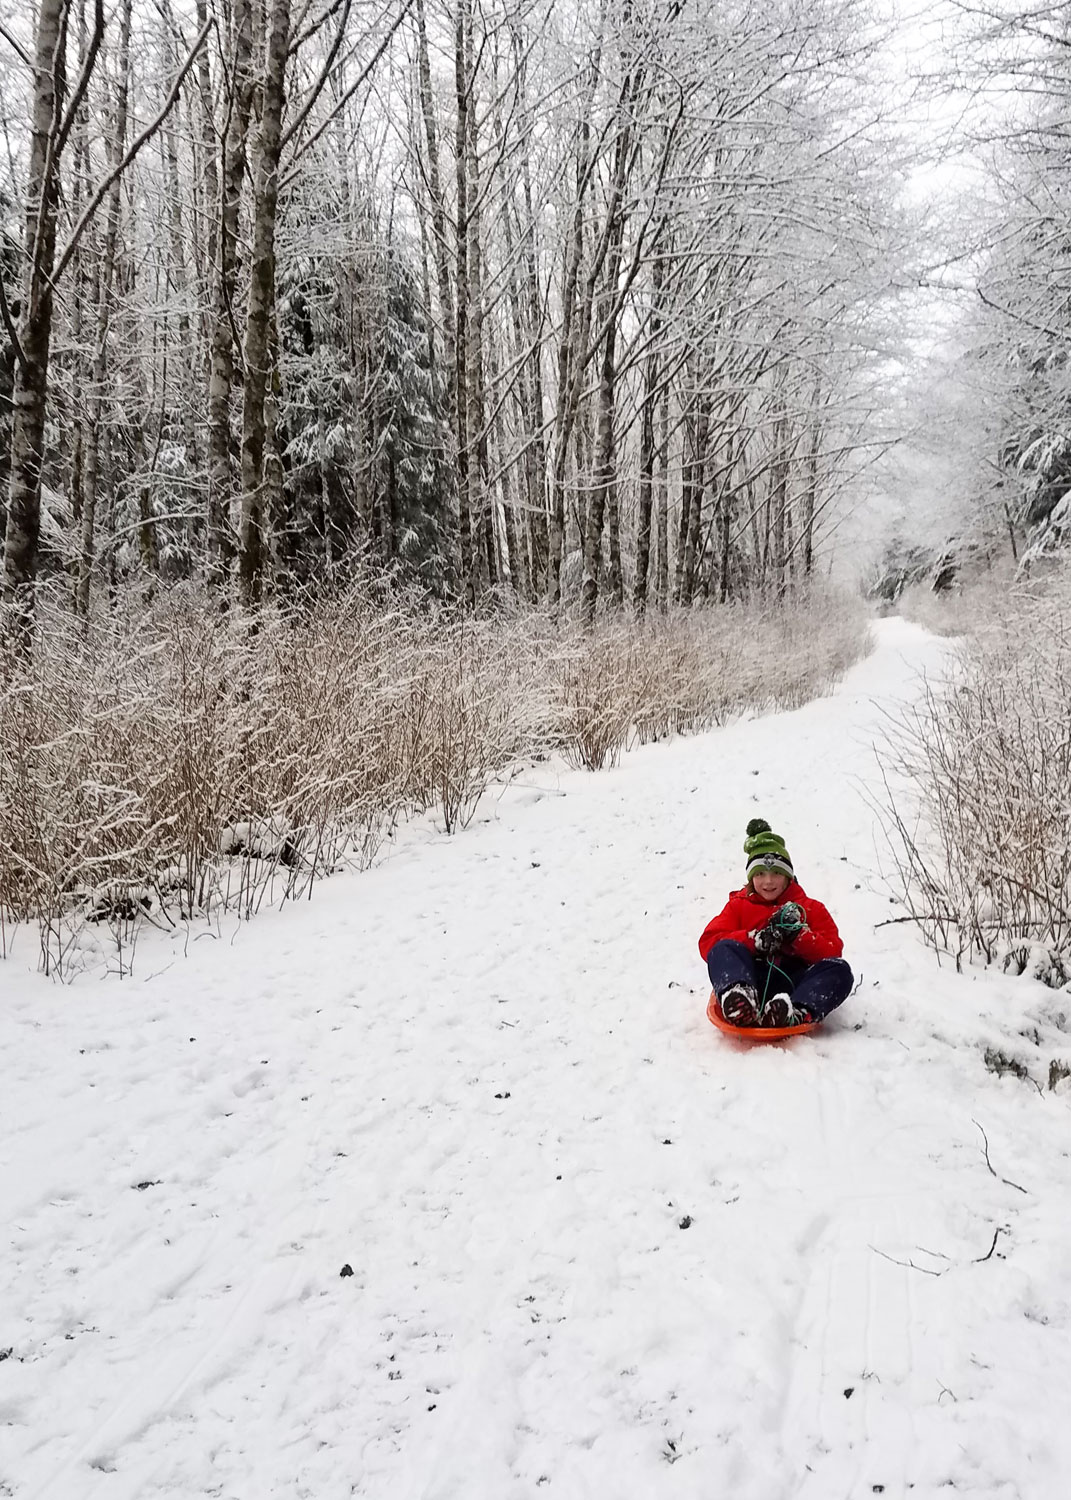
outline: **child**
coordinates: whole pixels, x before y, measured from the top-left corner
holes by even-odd
[[[708,924],[699,941],[699,950],[708,967],[711,982],[725,1020],[739,1027],[784,1027],[824,1018],[847,998],[854,983],[851,970],[842,957],[843,945],[834,922],[823,904],[807,896],[795,879],[792,863],[784,842],[762,818],[748,822],[746,844],[748,886],[732,894],[723,911]]]

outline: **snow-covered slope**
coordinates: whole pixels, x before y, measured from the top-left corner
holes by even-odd
[[[2,1066],[0,1361],[0,1493],[51,1500],[183,1497],[433,1500],[766,1500],[944,1496],[1047,1500],[1071,1486],[1071,1267],[1068,1097],[985,1071],[981,1053],[1054,997],[1030,981],[942,970],[895,913],[874,874],[878,841],[859,783],[873,779],[879,700],[910,692],[914,672],[939,661],[941,646],[904,622],[884,621],[877,649],[830,697],[795,712],[636,752],[605,776],[530,774],[460,837],[408,843],[371,872],[321,885],[311,903],[191,941],[186,957],[144,940],[134,978],[52,986],[33,975],[30,937],[0,971]],[[862,986],[822,1032],[786,1045],[748,1049],[709,1026],[697,934],[741,876],[744,823],[761,812],[786,836],[804,886],[834,910]]]

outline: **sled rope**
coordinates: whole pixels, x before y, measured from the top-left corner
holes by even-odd
[[[760,1010],[765,1004],[767,997],[770,980],[774,970],[782,974],[788,986],[788,992],[790,996],[794,986],[791,978],[785,971],[768,959],[765,960],[767,967],[767,973],[760,1004]]]

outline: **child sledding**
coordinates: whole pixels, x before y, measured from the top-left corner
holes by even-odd
[[[821,1021],[848,997],[854,982],[851,970],[842,957],[843,945],[834,921],[823,904],[807,895],[795,878],[792,863],[784,842],[763,819],[749,821],[745,843],[747,886],[731,894],[723,911],[708,924],[699,940],[699,952],[706,963],[721,1018],[735,1028],[790,1029]]]

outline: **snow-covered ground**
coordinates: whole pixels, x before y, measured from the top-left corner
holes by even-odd
[[[322,884],[311,902],[191,940],[187,955],[143,938],[133,980],[83,978],[68,988],[37,978],[29,933],[0,972],[0,1204],[0,1493],[39,1500],[152,1500],[156,1497],[430,1500],[837,1500],[871,1495],[1039,1500],[1071,1494],[1071,1138],[1068,1096],[985,1071],[985,1045],[1025,1048],[1041,1078],[1051,1056],[1071,1056],[1071,1038],[1040,1019],[1034,1042],[1015,1034],[1060,999],[1032,981],[941,968],[897,915],[875,874],[880,844],[861,786],[873,778],[880,701],[902,694],[943,649],[915,626],[882,621],[877,649],[830,697],[797,711],[633,753],[611,774],[529,773],[458,838],[410,838],[371,872]],[[744,823],[759,813],[786,837],[804,887],[834,910],[862,985],[822,1032],[787,1044],[749,1048],[710,1027],[696,936],[742,875]]]

